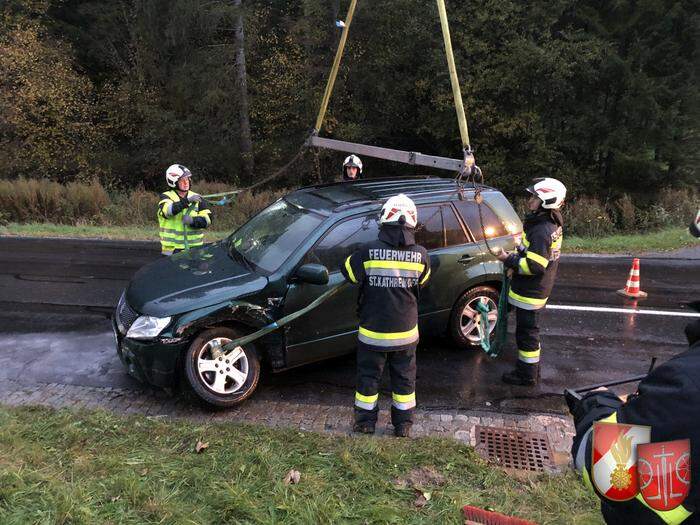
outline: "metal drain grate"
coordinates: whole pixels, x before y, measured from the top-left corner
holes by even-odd
[[[534,432],[519,431],[511,429],[476,426],[476,450],[487,459],[493,460],[504,468],[540,472],[553,469],[553,458],[546,434]]]

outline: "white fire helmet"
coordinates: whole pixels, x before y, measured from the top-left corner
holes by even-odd
[[[537,178],[533,180],[534,184],[528,187],[527,191],[536,196],[542,201],[542,207],[546,209],[559,209],[562,205],[566,197],[567,190],[563,183],[556,179],[552,178]]]
[[[189,178],[193,175],[187,167],[179,164],[174,164],[167,168],[166,173],[166,180],[169,187],[175,188],[179,179],[184,177]]]
[[[381,211],[380,224],[402,224],[401,218],[403,217],[403,222],[411,228],[415,228],[417,224],[417,209],[414,203],[410,198],[403,194],[399,194],[388,199],[383,206]]]
[[[345,158],[343,165],[343,173],[347,167],[357,167],[360,175],[362,173],[363,165],[361,159],[356,155],[353,154]]]

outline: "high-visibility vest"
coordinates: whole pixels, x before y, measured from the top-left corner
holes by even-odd
[[[170,215],[173,204],[180,201],[180,197],[173,189],[161,195],[157,213],[159,224],[159,231],[162,253],[167,254],[172,254],[174,250],[184,250],[202,245],[204,238],[203,229],[190,227],[182,223],[182,219],[185,214],[193,217],[200,217],[204,218],[208,226],[211,222],[210,211],[204,203],[193,202],[188,208],[175,215]],[[194,192],[188,191],[187,198],[196,195]]]

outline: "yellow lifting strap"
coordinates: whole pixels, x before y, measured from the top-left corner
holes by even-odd
[[[315,133],[320,132],[330,98],[338,72],[345,45],[354,13],[357,4],[357,0],[352,0],[347,14],[344,27],[331,71],[325,90],[322,102],[314,129]]]
[[[438,9],[440,18],[448,65],[457,116],[462,144],[464,150],[470,150],[470,146],[467,122],[458,78],[454,58],[447,16],[446,8],[444,0],[437,0]]]
[[[440,18],[447,59],[453,94],[463,149],[467,152],[471,152],[470,147],[467,122],[458,78],[454,58],[445,3],[445,0],[437,0],[437,4]],[[351,0],[342,34],[325,90],[313,133],[318,134],[321,130],[340,64],[352,20],[358,0]]]

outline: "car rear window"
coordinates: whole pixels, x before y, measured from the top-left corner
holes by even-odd
[[[442,210],[443,214],[443,220],[445,229],[446,241],[446,246],[453,246],[467,243],[468,241],[465,233],[452,207],[450,206],[443,206]]]
[[[415,230],[415,235],[416,243],[428,250],[440,248],[444,247],[444,239],[443,222],[441,210],[441,206],[438,205],[434,206],[418,206],[418,223]]]
[[[346,258],[363,245],[377,239],[378,233],[378,223],[376,215],[351,218],[337,224],[306,254],[303,264],[311,263],[322,264],[331,272],[338,271]]]
[[[488,238],[504,236],[510,234],[504,223],[489,206],[484,202],[481,206],[481,215],[483,218],[483,229],[479,212],[479,205],[473,200],[466,200],[464,201],[455,201],[455,205],[471,232],[474,239],[479,241],[484,239],[484,232]]]

